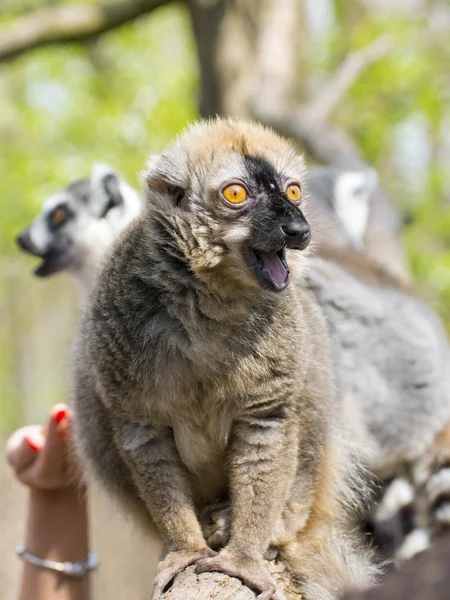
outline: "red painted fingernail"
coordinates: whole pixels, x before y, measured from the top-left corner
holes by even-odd
[[[25,437],[25,441],[30,449],[36,452],[40,451],[40,447],[32,440],[28,437]]]
[[[67,413],[66,409],[59,409],[53,416],[53,417],[56,423],[59,424],[67,415]]]

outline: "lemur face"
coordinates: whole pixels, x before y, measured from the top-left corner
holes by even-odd
[[[298,178],[286,177],[275,169],[265,158],[245,155],[242,157],[245,174],[243,178],[226,182],[218,191],[218,201],[223,203],[231,211],[229,217],[235,222],[241,223],[247,228],[248,233],[242,245],[242,255],[248,267],[262,287],[275,291],[281,291],[286,288],[289,282],[289,271],[286,254],[286,248],[302,250],[308,246],[311,238],[310,228],[301,210],[302,194],[301,184]]]
[[[311,240],[310,228],[303,213],[304,208],[302,190],[304,171],[303,159],[287,142],[271,131],[256,124],[219,120],[196,125],[174,143],[163,155],[150,158],[146,180],[150,189],[149,208],[169,236],[169,228],[175,231],[179,246],[190,262],[191,269],[204,280],[219,276],[246,285],[258,286],[276,292],[284,290],[289,282],[289,271],[285,249],[304,250]]]
[[[378,177],[375,169],[365,168],[358,171],[329,166],[327,167],[316,167],[309,170],[307,180],[307,186],[310,198],[311,211],[319,215],[322,213],[338,220],[339,226],[339,235],[356,250],[362,250],[364,246],[364,240],[368,226],[372,197],[378,183]],[[338,235],[337,231],[330,228],[328,232],[330,236]]]
[[[45,277],[64,270],[68,270],[78,274],[86,268],[94,269],[108,247],[123,228],[140,213],[141,201],[137,193],[108,166],[99,164],[94,167],[90,180],[78,180],[46,200],[40,213],[30,226],[17,236],[17,242],[21,249],[42,259],[34,274],[40,277]]]
[[[76,261],[76,239],[82,214],[88,211],[90,191],[90,181],[81,179],[48,199],[44,204],[41,212],[28,228],[21,232],[16,239],[18,244],[24,251],[43,259],[35,271],[36,275],[42,277],[48,276],[61,270],[70,268]]]

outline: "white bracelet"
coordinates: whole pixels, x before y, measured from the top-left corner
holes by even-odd
[[[86,562],[60,562],[47,559],[42,559],[29,553],[24,545],[20,545],[16,547],[16,555],[32,565],[55,571],[63,575],[75,578],[81,578],[91,571],[98,567],[99,561],[95,552],[89,552],[88,559]]]

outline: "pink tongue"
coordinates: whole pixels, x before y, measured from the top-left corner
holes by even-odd
[[[276,253],[270,254],[261,251],[260,256],[264,266],[264,269],[269,277],[270,277],[271,281],[277,285],[283,285],[286,281],[287,274],[287,270]]]

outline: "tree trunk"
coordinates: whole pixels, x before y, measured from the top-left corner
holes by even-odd
[[[177,576],[171,588],[161,596],[159,600],[255,600],[256,594],[238,580],[221,573],[209,573],[195,574],[194,567],[190,567]],[[281,600],[301,600],[302,597],[285,564],[278,560],[266,562],[267,567],[273,576],[277,584],[277,590]]]

